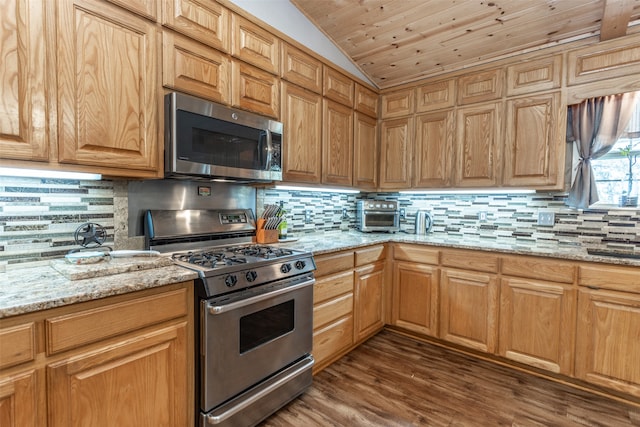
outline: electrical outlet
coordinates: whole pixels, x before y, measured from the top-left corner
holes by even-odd
[[[401,219],[406,219],[406,209],[404,208],[400,208],[399,211],[399,215]]]
[[[555,223],[555,214],[552,212],[539,212],[538,215],[538,219],[537,224],[543,226],[553,226]]]
[[[312,221],[312,211],[310,210],[306,210],[304,211],[305,215],[305,223],[311,223]]]
[[[486,221],[487,219],[487,212],[485,211],[479,211],[478,214],[478,220],[482,221]]]

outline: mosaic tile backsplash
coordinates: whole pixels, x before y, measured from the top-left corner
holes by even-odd
[[[355,229],[356,201],[362,198],[398,201],[400,207],[406,209],[406,217],[401,220],[402,231],[413,232],[415,211],[425,209],[431,212],[434,222],[432,232],[491,239],[506,239],[514,242],[529,241],[556,241],[566,244],[640,252],[640,210],[622,209],[580,211],[567,208],[564,203],[565,195],[540,193],[534,194],[426,195],[391,193],[350,194],[266,189],[258,189],[256,196],[257,215],[261,214],[264,204],[282,202],[287,211],[288,235],[293,236],[309,233]],[[143,249],[143,238],[127,235],[127,181],[87,181],[0,177],[0,271],[47,263],[50,259],[63,257],[68,251],[77,247],[73,238],[74,231],[84,222],[95,222],[104,226],[109,236],[105,244],[116,249]],[[555,213],[554,226],[537,226],[538,213],[542,211]],[[486,220],[478,220],[479,212],[486,212]]]

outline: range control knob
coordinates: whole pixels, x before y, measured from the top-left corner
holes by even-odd
[[[300,261],[296,261],[295,264],[296,269],[301,270],[305,268],[306,264],[306,262],[302,260],[298,260]]]
[[[286,263],[284,264],[282,264],[280,268],[281,272],[286,274],[286,273],[290,272],[292,268],[291,265],[292,264]]]
[[[229,275],[225,277],[224,281],[227,287],[232,287],[236,285],[237,283],[237,277],[234,275]]]
[[[254,271],[248,271],[245,275],[247,281],[249,282],[253,282],[257,277],[257,273]]]

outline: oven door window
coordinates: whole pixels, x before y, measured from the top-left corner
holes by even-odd
[[[265,131],[188,112],[181,110],[177,110],[177,137],[182,142],[176,146],[178,159],[218,166],[256,170],[267,170],[268,153],[267,135]]]
[[[294,318],[295,304],[293,299],[285,302],[242,317],[240,319],[240,354],[245,353],[263,344],[273,340],[294,330]]]
[[[395,226],[395,213],[367,213],[365,216],[365,225],[369,227],[380,227]]]

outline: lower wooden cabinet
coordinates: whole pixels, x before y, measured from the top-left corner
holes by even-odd
[[[36,385],[36,378],[37,372],[32,369],[9,376],[0,375],[0,425],[9,427],[10,426],[22,427],[43,425],[42,420],[42,416],[45,409],[38,404],[39,396],[40,393]]]
[[[395,261],[393,268],[393,279],[391,324],[415,332],[429,336],[437,336],[439,323],[438,316],[439,270],[437,266],[427,265],[402,261]]]
[[[355,269],[355,319],[354,340],[357,342],[364,340],[383,328],[384,324],[383,299],[384,287],[384,272],[385,270],[383,262],[379,262],[366,266]]]

